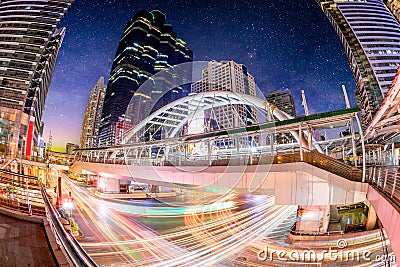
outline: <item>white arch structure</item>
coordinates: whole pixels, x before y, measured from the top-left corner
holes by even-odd
[[[168,138],[176,137],[179,132],[186,123],[193,117],[195,113],[222,106],[239,105],[245,105],[257,108],[268,112],[280,121],[291,119],[294,117],[280,110],[274,105],[263,99],[254,96],[228,91],[208,91],[189,95],[179,99],[166,105],[148,116],[127,133],[124,139],[126,143],[138,133],[142,131],[145,131],[153,125],[164,127],[166,133]],[[295,131],[291,131],[291,133],[298,143],[299,141],[299,133]],[[309,143],[301,136],[303,144],[307,145]],[[315,147],[322,153],[323,153],[322,149],[318,146]],[[307,135],[308,135],[308,131],[304,131]]]

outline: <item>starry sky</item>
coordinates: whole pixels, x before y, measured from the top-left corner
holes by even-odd
[[[314,0],[290,0],[286,1],[276,0],[204,0],[200,1],[177,0],[76,0],[60,26],[67,27],[67,33],[60,51],[51,86],[47,97],[44,114],[45,130],[44,136],[47,141],[51,130],[54,150],[63,151],[67,142],[79,143],[81,125],[90,90],[101,76],[108,80],[109,75],[120,37],[127,21],[137,12],[142,9],[149,10],[157,9],[166,14],[166,22],[172,25],[179,38],[183,39],[194,53],[194,60],[205,61],[214,60],[233,60],[247,66],[248,70],[255,78],[256,84],[264,94],[285,87],[290,89],[295,99],[297,115],[303,115],[304,111],[301,105],[301,90],[305,90],[310,113],[315,113],[346,108],[340,84],[346,85],[352,106],[355,105],[354,91],[355,83],[344,54],[343,48],[332,26]]]

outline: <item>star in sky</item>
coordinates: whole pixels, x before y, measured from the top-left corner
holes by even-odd
[[[274,0],[262,2],[253,0],[192,1],[186,0],[135,0],[110,0],[106,1],[90,0],[81,1],[77,0],[61,24],[67,28],[67,33],[60,51],[53,79],[46,102],[46,108],[43,119],[45,123],[45,139],[52,130],[53,140],[53,147],[63,149],[66,142],[79,143],[81,125],[90,90],[102,75],[107,80],[121,35],[127,21],[137,12],[142,9],[150,10],[157,9],[166,14],[167,21],[194,52],[194,60],[232,60],[246,65],[262,92],[266,94],[270,91],[286,87],[290,89],[294,96],[298,115],[305,114],[301,105],[301,90],[305,91],[310,112],[315,113],[345,108],[341,87],[345,83],[353,106],[355,102],[354,96],[355,84],[346,59],[343,48],[333,28],[315,1],[282,1]]]

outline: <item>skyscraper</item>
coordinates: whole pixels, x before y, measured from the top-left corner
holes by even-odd
[[[346,55],[348,60],[356,82],[357,88],[355,92],[357,103],[362,110],[363,120],[364,127],[368,125],[376,111],[377,111],[393,80],[400,62],[400,25],[385,5],[382,0],[344,1],[339,1],[329,0],[325,1],[317,0],[325,14],[334,27],[344,46]]]
[[[233,61],[224,61],[218,62],[214,60],[209,62],[207,68],[202,70],[202,76],[201,80],[191,84],[191,91],[194,93],[209,91],[230,91],[255,96],[256,94],[256,90],[254,78],[247,70],[246,66],[237,63]],[[257,112],[253,108],[242,105],[235,105],[218,107],[211,109],[206,116],[211,120],[210,127],[218,129],[225,129],[243,126],[254,123],[257,123]],[[232,108],[236,109],[233,112]]]
[[[266,99],[269,103],[274,104],[277,108],[294,117],[296,117],[296,113],[295,108],[293,96],[288,88],[284,88],[282,89],[273,91],[268,93],[266,97]],[[292,143],[294,140],[292,134],[288,133],[276,133],[274,136],[274,141],[278,144]]]
[[[82,125],[80,140],[80,148],[88,148],[97,147],[97,139],[101,118],[106,89],[104,82],[104,77],[100,77],[100,78],[96,84],[90,92],[89,98],[84,117]]]
[[[400,20],[400,1],[398,0],[385,0],[386,4],[395,17],[396,17],[399,22]]]
[[[273,104],[279,108],[281,110],[294,117],[296,117],[296,113],[295,108],[293,96],[288,88],[283,88],[283,89],[270,92],[267,94],[266,99],[269,103]]]
[[[193,54],[191,50],[187,48],[185,42],[178,38],[171,25],[165,23],[166,18],[164,14],[158,10],[154,10],[150,12],[143,10],[137,13],[127,24],[121,38],[113,64],[107,88],[104,104],[99,134],[99,138],[100,146],[111,145],[121,143],[124,129],[128,127],[127,124],[134,124],[133,120],[140,120],[140,118],[125,118],[125,113],[128,107],[130,101],[137,89],[148,79],[158,72],[177,64],[188,62],[192,61]],[[137,101],[131,109],[135,109],[147,101],[159,97],[165,84],[170,79],[165,79],[158,81],[154,81],[154,89],[148,94],[142,96],[143,100]],[[177,93],[171,92],[158,102],[162,105],[181,97],[188,93],[183,91],[175,90]]]
[[[26,155],[30,156],[34,143],[36,144],[40,129],[40,125],[46,97],[51,81],[57,56],[65,33],[65,28],[57,29],[58,25],[73,2],[73,0],[54,0],[31,2],[33,1],[1,0],[0,5],[0,55],[1,59],[0,66],[0,108],[1,142],[9,143],[9,149],[6,153],[13,156],[24,148]]]
[[[75,149],[79,149],[79,145],[72,143],[67,143],[66,146],[66,154],[71,155],[72,155]]]

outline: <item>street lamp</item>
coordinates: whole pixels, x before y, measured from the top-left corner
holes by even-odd
[[[70,198],[67,198],[63,204],[63,208],[68,211],[69,211],[69,216],[72,217],[72,211],[74,207],[74,205],[72,197],[68,197]]]

